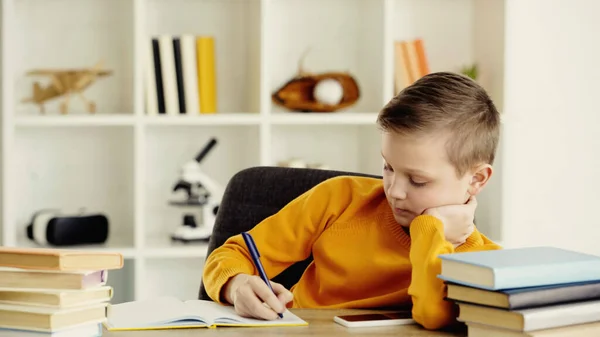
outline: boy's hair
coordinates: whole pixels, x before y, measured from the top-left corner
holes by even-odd
[[[387,104],[378,115],[377,123],[383,131],[391,131],[403,134],[449,132],[450,136],[447,146],[447,152],[450,162],[455,166],[458,176],[461,176],[476,164],[483,163],[493,164],[500,131],[500,115],[491,99],[483,88],[473,80],[465,76],[448,72],[439,72],[426,75],[404,89]]]

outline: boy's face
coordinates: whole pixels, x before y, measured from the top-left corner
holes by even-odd
[[[463,177],[457,177],[455,168],[448,159],[445,144],[448,138],[447,134],[435,133],[428,135],[402,135],[391,131],[382,133],[383,174],[384,190],[397,222],[402,226],[408,227],[414,218],[423,213],[426,209],[445,205],[458,204],[464,204],[470,196],[478,194],[482,177],[473,172],[467,172]]]

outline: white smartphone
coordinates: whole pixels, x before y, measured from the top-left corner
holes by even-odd
[[[402,311],[400,312],[384,313],[364,314],[342,315],[334,317],[334,321],[339,324],[348,327],[366,327],[389,326],[402,325],[415,324],[410,311]]]

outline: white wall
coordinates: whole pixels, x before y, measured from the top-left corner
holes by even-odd
[[[552,245],[600,254],[600,218],[597,213],[600,208],[600,110],[598,106],[600,94],[600,41],[597,37],[600,30],[600,1],[594,0],[507,0],[506,15],[505,111],[507,118],[504,137],[503,235],[505,246]]]
[[[484,87],[493,100],[498,110],[503,114],[504,48],[504,33],[505,29],[504,0],[483,1],[474,0],[473,27],[477,27],[473,31],[473,60],[478,64],[479,70],[478,82]],[[477,196],[478,204],[475,216],[478,229],[490,238],[503,244],[502,229],[502,189],[503,183],[502,160],[502,147],[500,142],[495,159],[493,174],[485,189]],[[501,130],[502,135],[505,130]]]

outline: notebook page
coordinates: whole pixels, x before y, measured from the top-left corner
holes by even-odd
[[[165,297],[154,298],[154,299],[135,301],[118,304],[110,306],[107,313],[107,326],[111,328],[118,329],[150,327],[169,325],[168,322],[190,318],[185,306],[181,301],[175,298]]]
[[[288,310],[283,313],[283,318],[279,319],[271,320],[266,320],[249,318],[241,317],[236,315],[235,323],[226,317],[230,317],[235,313],[233,308],[231,308],[231,312],[226,316],[222,316],[223,318],[217,319],[216,323],[221,323],[226,324],[231,323],[247,325],[267,325],[271,326],[280,325],[305,325],[308,323],[303,320]]]
[[[291,312],[286,310],[283,318],[270,321],[266,320],[241,317],[235,311],[233,306],[222,305],[212,301],[196,300],[186,301],[186,306],[190,307],[190,312],[207,316],[216,323],[223,324],[261,325],[303,325],[307,323]]]
[[[204,300],[189,300],[184,302],[185,304],[187,314],[190,315],[200,316],[206,319],[204,320],[212,324],[217,318],[225,316],[229,316],[232,314],[228,311],[223,309],[227,306],[225,306],[212,301]],[[233,317],[239,317],[233,310]]]

